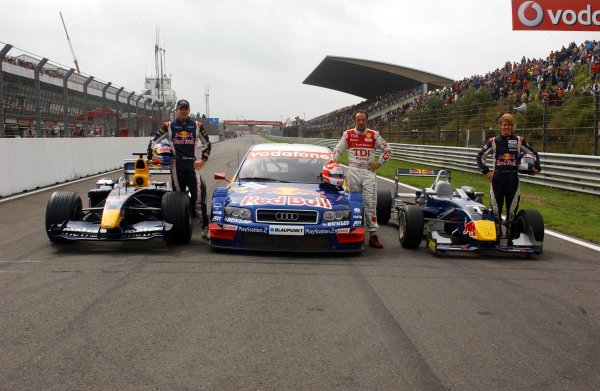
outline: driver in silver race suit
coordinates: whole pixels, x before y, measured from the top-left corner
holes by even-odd
[[[391,154],[391,148],[378,132],[367,128],[368,115],[366,111],[359,110],[354,113],[355,128],[346,130],[337,144],[332,154],[331,161],[338,162],[343,152],[348,150],[349,171],[348,182],[351,192],[361,192],[366,218],[366,228],[370,235],[369,246],[377,248],[383,248],[383,244],[378,239],[376,234],[378,227],[376,211],[377,197],[377,179],[376,170],[388,160]],[[381,150],[381,155],[376,163],[375,161],[376,148]]]

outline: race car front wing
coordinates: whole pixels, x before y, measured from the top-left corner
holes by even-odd
[[[457,244],[453,243],[451,238],[436,231],[432,231],[427,240],[427,247],[435,253],[439,252],[454,251],[462,251],[464,252],[486,250],[492,250],[510,253],[537,254],[542,254],[542,242],[532,241],[528,235],[521,234],[516,238],[512,240],[502,239],[498,241],[490,242],[479,242],[475,241],[463,244]]]
[[[115,229],[107,230],[100,227],[100,224],[83,221],[67,221],[61,224],[52,225],[49,230],[51,234],[57,237],[72,241],[87,240],[121,241],[128,240],[146,240],[165,236],[167,232],[171,230],[173,225],[167,222],[156,220],[158,221],[145,221],[132,224],[123,224]]]

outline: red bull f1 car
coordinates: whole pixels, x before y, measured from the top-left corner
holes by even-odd
[[[332,153],[326,146],[272,143],[255,145],[249,149],[229,185],[214,189],[211,206],[211,221],[209,225],[210,246],[217,248],[276,251],[325,252],[329,251],[358,252],[363,249],[364,237],[364,224],[362,200],[360,193],[349,192],[346,187],[324,182],[323,176],[329,168],[324,167]],[[215,172],[215,179],[226,180],[225,174]]]
[[[482,204],[483,192],[477,192],[470,186],[453,189],[450,183],[451,173],[446,170],[437,170],[403,169],[396,169],[392,217],[399,226],[399,239],[402,247],[410,249],[418,248],[424,237],[427,246],[432,252],[494,250],[510,253],[541,254],[544,235],[544,222],[539,212],[534,209],[525,209],[518,211],[513,221],[509,223],[508,235],[501,232],[501,228],[496,226],[491,210]],[[404,175],[432,176],[436,178],[431,186],[412,193],[399,193],[399,178]]]
[[[81,198],[77,193],[60,191],[52,194],[47,204],[45,221],[46,231],[51,242],[58,243],[86,240],[122,241],[127,240],[142,240],[162,237],[169,243],[186,243],[191,239],[192,225],[189,197],[186,193],[173,191],[169,182],[152,181],[150,174],[170,174],[170,168],[150,163],[143,159],[144,153],[135,154],[140,156],[136,159],[125,160],[124,175],[117,180],[109,179],[101,179],[96,183],[96,187],[88,192],[88,207],[84,207]]]

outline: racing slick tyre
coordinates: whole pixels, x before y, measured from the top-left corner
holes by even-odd
[[[378,224],[387,224],[391,218],[392,206],[392,195],[390,191],[386,190],[377,190],[377,199],[376,212]]]
[[[424,225],[424,218],[422,208],[412,205],[408,205],[400,209],[398,218],[399,234],[399,240],[403,248],[414,249],[418,248],[422,240]]]
[[[164,221],[173,225],[173,227],[166,234],[165,239],[167,243],[186,243],[190,241],[192,233],[192,220],[190,210],[190,200],[186,193],[177,191],[178,192],[168,192],[163,195],[161,207],[162,209],[162,217]]]
[[[544,237],[544,224],[543,219],[540,213],[535,209],[522,209],[516,214],[513,229],[514,234],[523,234],[528,235],[532,232],[536,241],[542,242]]]
[[[67,192],[59,191],[52,194],[47,204],[45,219],[45,225],[47,234],[51,242],[56,243],[65,243],[70,242],[69,240],[62,238],[50,232],[51,225],[60,224],[66,221],[77,220],[82,218],[82,201],[79,195],[74,192]]]

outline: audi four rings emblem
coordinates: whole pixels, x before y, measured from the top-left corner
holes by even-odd
[[[278,221],[297,221],[298,219],[298,213],[288,212],[278,212],[274,215]]]

